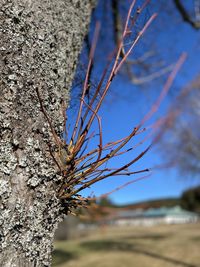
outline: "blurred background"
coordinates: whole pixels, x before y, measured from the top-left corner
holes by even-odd
[[[162,102],[160,107],[146,123],[147,134],[139,136],[136,142],[146,139],[137,149],[132,150],[123,157],[112,160],[112,167],[119,167],[125,162],[129,161],[145,148],[156,137],[156,141],[152,149],[133,166],[133,170],[148,168],[152,171],[149,176],[143,177],[139,174],[133,177],[127,176],[111,177],[96,184],[82,192],[83,197],[91,196],[91,200],[87,208],[78,210],[72,215],[68,215],[60,225],[55,236],[55,247],[53,257],[53,266],[67,267],[72,266],[80,267],[85,266],[125,266],[178,266],[195,267],[200,266],[199,248],[200,244],[200,123],[199,117],[200,113],[200,0],[194,0],[148,1],[149,2],[134,24],[133,31],[124,46],[125,51],[135,37],[141,30],[152,14],[157,13],[158,15],[139,42],[126,62],[118,76],[114,79],[110,90],[100,112],[102,119],[103,139],[105,143],[127,136],[131,129],[138,124],[149,111],[157,99],[165,83],[178,59],[183,52],[187,52],[187,58],[177,75],[170,91]],[[93,35],[96,21],[100,21],[101,28],[90,77],[90,86],[87,93],[89,101],[104,69],[110,55],[119,44],[125,20],[131,1],[113,0],[99,0],[93,13],[89,32],[85,39],[83,48],[73,85],[70,108],[68,112],[68,121],[72,125],[76,115]],[[138,9],[146,1],[136,1],[132,17],[133,21]]]

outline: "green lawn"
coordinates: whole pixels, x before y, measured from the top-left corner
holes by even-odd
[[[179,266],[186,267],[200,267],[200,224],[191,224],[189,225],[178,225],[147,227],[125,227],[127,228],[119,227],[109,227],[97,230],[95,234],[90,235],[90,237],[73,241],[59,242],[55,242],[55,249],[53,255],[53,267],[136,267],[156,267],[160,266],[165,267]]]

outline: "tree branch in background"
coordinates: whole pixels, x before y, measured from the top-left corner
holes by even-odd
[[[172,166],[176,166],[181,174],[185,176],[199,177],[200,171],[200,136],[199,132],[200,124],[199,118],[200,114],[200,106],[199,102],[200,96],[200,77],[198,77],[193,83],[183,90],[181,94],[177,99],[172,109],[174,113],[172,117],[170,113],[169,111],[169,117],[171,116],[171,120],[168,120],[167,128],[165,129],[165,133],[161,139],[162,153],[164,152],[164,157]],[[165,148],[163,151],[163,146]]]
[[[199,11],[199,7],[200,3],[197,4],[197,1],[195,1],[195,6],[196,20],[193,19],[187,11],[183,4],[182,5],[181,0],[174,0],[174,3],[178,11],[182,17],[183,20],[188,23],[195,29],[200,29]]]
[[[173,68],[174,64],[160,68],[156,71],[152,73],[147,75],[141,76],[140,77],[134,73],[133,66],[138,66],[142,67],[147,68],[147,64],[144,62],[156,53],[152,52],[154,51],[147,51],[147,52],[143,54],[144,55],[137,59],[136,60],[126,59],[124,66],[126,73],[130,80],[133,84],[140,85],[149,82],[166,74],[170,72]],[[120,11],[119,0],[112,0],[111,5],[112,3],[112,10],[114,38],[117,47],[120,42],[121,40],[122,28],[123,30],[122,22],[120,16]],[[140,9],[138,6],[136,13],[132,19],[131,24],[134,25],[138,17],[143,10],[149,2],[149,0],[148,0],[144,2]],[[125,48],[126,44],[123,44],[123,47],[119,56],[123,58],[125,54]]]

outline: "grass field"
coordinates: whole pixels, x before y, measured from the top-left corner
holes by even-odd
[[[142,227],[117,227],[119,228],[109,227],[97,230],[95,234],[90,235],[87,239],[78,239],[73,241],[57,242],[55,244],[55,249],[53,255],[53,267],[159,267],[171,267],[175,266],[190,267],[200,267],[200,224],[192,224],[188,225],[165,225],[146,228]]]

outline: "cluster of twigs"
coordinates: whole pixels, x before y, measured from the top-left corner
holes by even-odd
[[[140,32],[136,36],[129,46],[125,46],[126,38],[131,36],[136,20],[146,6],[148,1],[146,2],[132,14],[136,1],[133,0],[128,12],[122,36],[117,48],[112,58],[102,74],[101,78],[91,99],[87,103],[86,98],[86,94],[89,84],[89,76],[94,56],[95,48],[97,43],[100,26],[97,24],[90,52],[89,59],[77,116],[75,124],[70,139],[67,132],[64,140],[60,140],[56,134],[53,128],[46,112],[42,106],[42,102],[38,91],[37,91],[42,111],[47,119],[56,142],[59,148],[59,152],[55,155],[51,153],[63,177],[63,181],[58,193],[59,197],[63,199],[72,199],[72,196],[77,196],[82,200],[78,193],[82,190],[91,186],[91,185],[108,177],[120,175],[128,175],[149,172],[149,169],[145,169],[133,171],[129,171],[128,168],[143,157],[150,148],[151,144],[130,161],[118,168],[108,168],[106,164],[114,157],[118,157],[133,150],[134,148],[143,143],[146,139],[142,140],[137,144],[127,149],[126,147],[134,137],[144,131],[143,125],[157,110],[163,98],[169,89],[175,77],[178,70],[185,59],[185,55],[181,56],[174,68],[154,105],[152,107],[149,112],[137,126],[133,128],[129,135],[121,139],[104,144],[103,141],[103,135],[101,123],[101,119],[98,114],[98,112],[114,78],[116,76],[126,60],[144,33],[157,15],[153,14],[148,20]],[[88,151],[89,144],[94,135],[90,130],[95,118],[98,124],[98,134],[99,140],[96,148]],[[120,56],[123,49],[123,57]],[[67,142],[67,136],[69,141]]]

